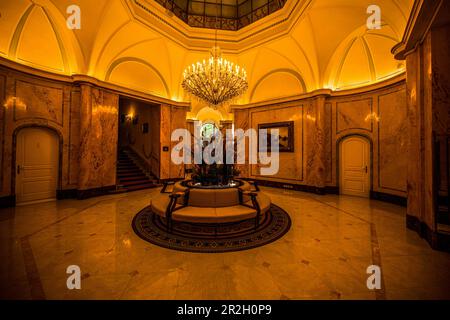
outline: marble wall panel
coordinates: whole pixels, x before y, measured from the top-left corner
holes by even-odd
[[[16,83],[16,91],[14,96],[16,100],[14,104],[14,120],[18,120],[30,118],[36,119],[37,118],[46,119],[62,126],[63,124],[63,90],[59,87],[43,86],[25,81],[19,80]]]
[[[402,89],[394,92],[381,95],[378,98],[378,165],[379,169],[378,176],[378,187],[382,189],[388,189],[401,192],[406,192],[406,185],[407,175],[406,177],[408,136],[406,97],[406,90]]]
[[[234,130],[243,129],[241,130],[247,131],[250,125],[249,122],[249,111],[250,110],[247,109],[243,110],[235,110],[234,115]],[[247,178],[251,175],[249,175],[248,156],[248,139],[244,139],[246,140],[246,146],[245,163],[247,164],[238,164],[236,165],[236,169],[240,171],[240,177]]]
[[[17,72],[13,72],[0,68],[0,77],[3,83],[1,92],[3,96],[1,116],[2,120],[2,159],[1,163],[2,179],[0,196],[9,196],[15,194],[15,175],[12,169],[15,152],[14,138],[22,128],[31,127],[42,127],[52,129],[58,136],[60,140],[60,156],[58,184],[58,190],[71,188],[69,180],[69,143],[71,99],[70,95],[71,85],[54,81],[36,78]]]
[[[439,179],[439,196],[444,197],[448,196],[449,188],[448,176],[450,157],[449,145],[450,141],[450,76],[449,72],[450,68],[450,62],[448,58],[450,54],[450,27],[447,25],[432,28],[432,44],[433,48],[432,59],[432,88],[433,92],[432,96],[433,102],[433,130],[436,135],[436,148],[439,149],[439,165],[438,169]]]
[[[171,139],[172,132],[176,129],[182,129],[186,128],[186,110],[187,109],[168,105],[161,105],[160,139],[161,145],[160,179],[176,179],[184,177],[184,165],[177,165],[172,162],[171,157],[172,148],[179,142],[172,142]],[[162,150],[164,147],[168,147],[167,151]]]
[[[408,204],[407,211],[408,215],[416,217],[422,220],[422,204],[423,199],[422,184],[422,171],[423,163],[421,154],[422,150],[421,127],[421,113],[418,102],[421,100],[421,92],[419,88],[420,71],[419,67],[420,63],[420,52],[417,51],[407,56],[406,62],[408,71],[407,76],[407,93],[408,137],[407,177],[407,196]]]
[[[294,152],[280,152],[279,157],[280,166],[278,173],[272,176],[260,176],[260,165],[250,165],[250,174],[251,176],[263,179],[288,181],[294,183],[300,182],[304,180],[303,167],[303,148],[304,144],[303,129],[303,105],[295,105],[293,106],[273,106],[253,109],[249,111],[250,121],[250,127],[258,130],[258,125],[289,121],[294,121]]]
[[[79,161],[80,133],[80,115],[81,93],[79,89],[73,89],[71,93],[71,100],[70,115],[69,124],[70,128],[69,145],[69,158],[68,169],[69,183],[70,187],[77,188],[78,184]]]
[[[332,105],[331,103],[325,103],[324,118],[324,155],[325,177],[325,184],[332,184],[333,180],[333,140]]]
[[[367,98],[359,100],[354,100],[337,102],[336,106],[337,114],[336,120],[337,122],[336,128],[338,134],[348,130],[355,129],[359,129],[371,132],[372,130],[372,122],[370,118],[369,118],[373,111],[372,104],[372,98]]]
[[[102,90],[82,85],[81,92],[80,150],[79,166],[80,170],[79,183],[79,190],[84,190],[97,188],[114,186],[116,183],[116,173],[118,130],[118,95]]]
[[[186,129],[186,109],[172,106],[170,110],[171,114],[170,113],[171,119],[170,132],[168,133],[169,139],[173,131],[177,129]],[[170,178],[184,178],[184,165],[179,165],[175,164],[170,160],[169,166],[170,174]],[[172,140],[171,144],[170,152],[179,142],[173,141]]]
[[[160,116],[161,121],[160,124],[160,153],[161,151],[160,158],[160,179],[169,179],[170,177],[171,148],[171,138],[170,134],[171,124],[171,105],[161,105]],[[166,150],[163,149],[166,148]]]
[[[6,95],[6,75],[4,75],[0,74],[0,137],[3,142],[4,140],[4,130],[5,115]],[[2,142],[0,145],[0,169],[3,168],[3,158],[4,146]],[[0,170],[0,189],[3,184],[4,173],[3,170]]]
[[[324,187],[325,183],[325,134],[324,130],[325,124],[325,97],[318,97],[306,103],[305,107],[304,136],[304,149],[306,161],[305,171],[306,175],[305,183],[309,186],[319,187],[320,188]]]

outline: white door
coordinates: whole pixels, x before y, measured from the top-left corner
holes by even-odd
[[[369,142],[363,138],[354,136],[356,137],[350,137],[341,142],[340,149],[340,156],[339,160],[340,166],[340,188],[341,194],[365,197],[369,197],[370,189],[370,157]]]
[[[57,135],[51,131],[44,128],[26,128],[19,131],[17,136],[16,153],[16,200],[17,204],[26,204],[32,202],[37,202],[55,200],[57,187],[58,173],[59,142]]]

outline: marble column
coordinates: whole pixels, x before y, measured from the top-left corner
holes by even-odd
[[[234,130],[242,129],[244,132],[248,130],[250,125],[249,114],[249,110],[247,109],[243,109],[245,110],[235,110],[234,113]],[[239,177],[244,178],[248,178],[249,176],[249,164],[248,166],[249,158],[249,143],[248,138],[243,138],[246,140],[245,157],[245,164],[238,164],[236,165],[236,169],[240,171],[240,173]]]
[[[448,192],[447,187],[442,184],[448,171],[448,154],[445,154],[449,136],[449,130],[450,80],[448,74],[449,63],[447,58],[450,54],[448,41],[449,27],[445,26],[431,29],[427,34],[424,41],[412,52],[408,53],[406,57],[407,67],[407,97],[409,130],[407,184],[407,197],[408,201],[407,214],[407,224],[409,228],[416,230],[434,247],[441,247],[438,232],[436,219],[440,198],[443,192]],[[440,149],[444,149],[444,155],[436,151]]]
[[[84,190],[104,188],[114,188],[116,183],[116,170],[117,154],[118,132],[118,104],[119,98],[117,94],[112,93],[83,84],[81,88],[80,129],[79,173],[78,190]]]
[[[179,143],[176,141],[172,142],[171,139],[172,132],[176,129],[181,129],[186,128],[186,108],[162,104],[161,107],[160,141],[161,152],[160,159],[160,179],[180,179],[184,177],[184,165],[176,165],[171,160],[171,150]]]
[[[325,186],[326,177],[325,158],[325,144],[326,108],[325,109],[326,96],[318,96],[312,100],[306,105],[305,124],[305,143],[306,169],[306,184],[317,189],[316,191],[321,192]]]

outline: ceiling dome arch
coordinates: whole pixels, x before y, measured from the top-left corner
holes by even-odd
[[[391,49],[397,42],[395,32],[389,25],[384,24],[381,30],[367,30],[366,25],[362,26],[350,34],[338,47],[329,61],[324,74],[324,87],[336,90],[346,89],[368,85],[381,81],[398,74],[404,72],[404,66],[394,59],[390,53]]]
[[[4,51],[8,58],[30,66],[35,66],[48,71],[65,74],[70,74],[75,73],[84,68],[83,57],[79,46],[72,32],[66,26],[66,21],[64,17],[50,1],[44,0],[34,2],[28,1],[22,1],[20,6],[16,7],[9,4],[2,10],[7,12],[5,19],[3,28],[9,28],[10,31],[8,40],[8,33],[4,33],[4,40],[7,47]],[[0,46],[0,55],[3,49]]]
[[[161,97],[170,98],[170,89],[166,81],[157,68],[148,62],[142,59],[134,57],[123,57],[113,62],[108,69],[105,76],[105,81],[112,82],[125,86],[129,86],[137,90],[149,92]]]
[[[263,101],[272,98],[278,98],[283,96],[292,96],[307,92],[306,85],[300,73],[292,69],[284,68],[276,69],[269,72],[256,81],[256,83],[251,91],[249,98],[249,102]],[[266,90],[271,87],[270,91]]]

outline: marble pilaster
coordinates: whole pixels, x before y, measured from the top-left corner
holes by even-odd
[[[79,171],[78,188],[82,190],[114,186],[116,182],[117,144],[118,132],[118,95],[86,85],[81,85],[81,103],[80,136]]]

